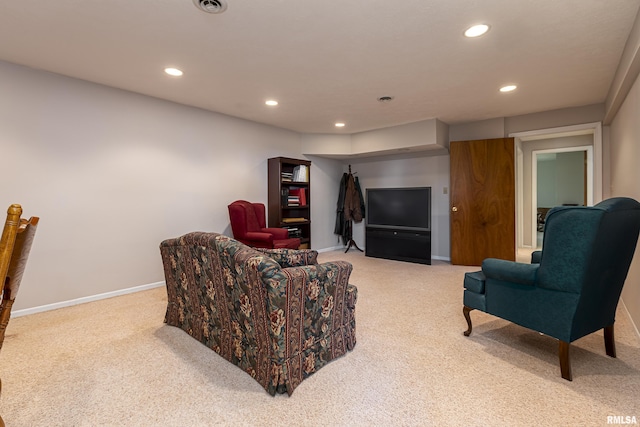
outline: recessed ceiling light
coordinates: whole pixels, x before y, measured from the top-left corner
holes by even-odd
[[[335,127],[345,127],[345,123],[340,122],[336,122],[338,123],[335,123]]]
[[[170,67],[164,69],[165,73],[172,76],[178,77],[183,75],[183,72],[180,70],[176,68],[172,68]]]
[[[274,100],[269,100],[265,101],[265,104],[269,106],[276,106],[278,105],[278,101]]]
[[[502,92],[510,92],[516,89],[518,87],[515,85],[507,85],[500,88],[501,93]]]
[[[484,34],[489,30],[489,26],[485,24],[479,24],[471,27],[467,29],[464,33],[465,36],[471,38],[480,36]]]

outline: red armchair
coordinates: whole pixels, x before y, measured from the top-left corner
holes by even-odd
[[[261,203],[253,203],[243,200],[239,200],[228,205],[231,227],[235,239],[249,246],[257,248],[284,248],[297,249],[300,245],[300,238],[288,238],[288,230],[281,228],[266,228],[265,206]]]

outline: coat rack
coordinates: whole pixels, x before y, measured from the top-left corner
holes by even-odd
[[[345,253],[349,251],[349,250],[352,246],[354,247],[361,252],[363,252],[364,251],[360,248],[358,246],[355,241],[351,238],[350,238],[346,249],[345,252]],[[351,219],[348,223],[347,228],[348,226],[348,232],[351,237],[352,235],[352,223]]]
[[[353,229],[353,220],[349,220],[345,222],[345,226],[347,229],[347,235],[349,236],[349,240],[346,248],[345,253],[348,252],[351,247],[355,247],[358,251],[362,252],[364,251],[360,248],[358,246],[352,237]],[[349,172],[349,176],[353,176],[352,175],[351,165],[349,164],[348,168]]]

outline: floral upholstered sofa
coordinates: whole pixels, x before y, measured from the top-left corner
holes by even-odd
[[[332,360],[353,349],[356,343],[354,314],[357,297],[357,288],[348,282],[352,267],[349,262],[339,261],[317,264],[317,251],[284,249],[253,249],[229,237],[215,233],[193,232],[178,238],[163,241],[160,246],[166,281],[168,300],[165,323],[178,327],[248,373],[270,394],[291,393],[305,379]]]

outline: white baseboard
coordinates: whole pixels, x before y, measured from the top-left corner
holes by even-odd
[[[346,248],[345,246],[341,245],[337,246],[320,249],[317,249],[317,252],[320,253],[334,251],[341,250],[345,250]],[[451,261],[449,257],[436,256],[432,255],[431,258],[435,260],[446,261],[444,262],[449,262]]]
[[[317,252],[320,253],[333,251],[340,250],[344,250],[345,248],[345,246],[339,245],[341,246],[337,246],[320,249],[317,249]]]
[[[165,286],[165,281],[153,283],[104,293],[80,298],[41,306],[20,310],[12,311],[11,315],[13,318],[23,316],[43,312],[90,302],[109,298],[146,290],[162,286]]]
[[[632,326],[633,327],[638,338],[640,339],[640,331],[638,330],[638,326],[634,323],[634,319],[633,318],[630,314],[627,308],[622,299],[620,299],[620,302],[624,311],[629,319]]]

